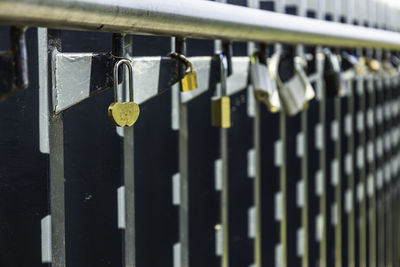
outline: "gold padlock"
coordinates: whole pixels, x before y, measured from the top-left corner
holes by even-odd
[[[138,118],[140,113],[140,109],[137,103],[133,102],[133,73],[130,61],[126,59],[122,59],[117,62],[114,66],[114,102],[108,106],[108,115],[111,120],[115,125],[120,127],[127,126],[131,126],[135,123]],[[117,99],[118,74],[119,65],[127,65],[129,72],[129,102],[118,102]]]
[[[196,89],[197,89],[197,75],[195,71],[194,70],[193,65],[184,55],[174,52],[175,53],[171,53],[167,56],[172,57],[174,57],[179,59],[182,60],[186,67],[186,72],[185,76],[181,79],[180,84],[181,82],[181,91],[184,92],[190,91]]]
[[[190,91],[196,89],[197,89],[197,77],[196,73],[193,69],[193,65],[190,61],[186,61],[188,62],[188,66],[187,71],[185,76],[181,81],[181,89],[183,92]]]
[[[375,59],[368,59],[367,62],[367,64],[370,70],[374,72],[379,72],[381,68],[381,65],[379,61]]]
[[[212,99],[212,107],[211,105],[212,111],[211,110],[212,115],[212,126],[222,128],[230,128],[231,126],[231,118],[230,101],[230,97],[226,96],[222,96],[224,97],[216,97]]]

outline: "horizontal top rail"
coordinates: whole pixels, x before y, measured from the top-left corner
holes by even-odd
[[[212,39],[220,39],[234,41],[250,41],[266,43],[278,42],[292,44],[322,45],[340,47],[378,48],[392,50],[400,50],[400,34],[398,33],[300,17],[220,3],[208,1],[187,0],[47,0],[0,0],[0,24],[37,26],[53,28],[128,33],[138,33],[177,36]]]

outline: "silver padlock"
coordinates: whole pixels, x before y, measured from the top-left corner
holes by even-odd
[[[302,57],[295,57],[293,61],[295,73],[293,77],[289,80],[284,83],[281,80],[278,72],[281,56],[280,52],[276,52],[271,58],[269,65],[269,71],[276,82],[278,87],[281,104],[285,111],[289,116],[294,116],[302,110],[307,108],[308,102],[315,97],[315,93],[313,88],[305,72],[306,62]]]
[[[254,95],[256,100],[265,104],[269,110],[269,111],[274,113],[280,111],[280,103],[278,91],[276,83],[271,79],[268,70],[267,65],[260,63],[258,56],[255,54],[251,56],[250,74],[252,85],[253,85]]]

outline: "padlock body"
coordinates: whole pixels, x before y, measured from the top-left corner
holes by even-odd
[[[135,123],[138,118],[140,113],[140,109],[137,103],[133,102],[114,102],[109,106],[108,111],[108,115],[112,122],[117,126],[122,127],[127,126],[131,126]]]
[[[197,89],[197,77],[196,72],[192,71],[191,72],[187,72],[185,76],[181,81],[181,90],[184,92],[190,91],[196,89]]]
[[[380,62],[378,60],[374,59],[373,59],[369,61],[368,64],[369,67],[372,71],[377,72],[380,70],[381,66]]]
[[[257,63],[252,63],[250,67],[251,78],[254,92],[255,99],[259,102],[264,103],[271,112],[276,112],[280,110],[280,106],[276,83],[269,77],[267,66],[265,64]]]
[[[282,105],[285,109],[286,113],[290,116],[295,115],[306,107],[308,102],[316,95],[311,85],[308,81],[304,73],[298,73],[291,79],[283,84],[283,88],[281,88],[279,92]]]
[[[337,72],[332,70],[324,73],[324,80],[325,84],[326,94],[329,97],[337,97],[342,95],[343,93],[343,80],[340,72]]]
[[[257,63],[252,63],[250,67],[251,79],[253,87],[255,91],[263,91],[269,93],[269,80],[271,80],[268,76],[268,72],[267,67],[265,64]]]
[[[230,98],[226,96],[218,98],[212,99],[212,126],[222,128],[230,128],[231,126],[231,119]]]

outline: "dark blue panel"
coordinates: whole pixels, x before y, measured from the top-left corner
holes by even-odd
[[[178,132],[171,129],[171,94],[169,91],[141,105],[141,115],[135,125],[135,200],[136,209],[135,211],[136,221],[136,239],[137,266],[173,266],[173,246],[178,240],[178,206],[173,206],[172,197],[172,178],[174,174],[178,172]]]
[[[254,239],[250,239],[248,235],[248,212],[250,207],[253,206],[253,185],[254,179],[249,178],[247,172],[248,165],[247,156],[248,151],[253,148],[253,120],[247,114],[247,89],[231,96],[232,111],[231,116],[232,127],[228,131],[228,151],[229,165],[228,169],[229,179],[229,248],[230,266],[249,266],[254,262],[253,251],[253,247]]]
[[[41,266],[41,219],[48,214],[48,191],[47,186],[48,156],[40,153],[39,146],[38,84],[37,53],[37,29],[29,29],[26,34],[29,59],[29,68],[30,86],[25,90],[10,97],[0,104],[0,216],[2,220],[0,227],[0,266],[14,267],[21,266]],[[1,49],[9,49],[8,28],[0,27],[1,40],[0,45]],[[0,77],[3,79],[8,77]]]

